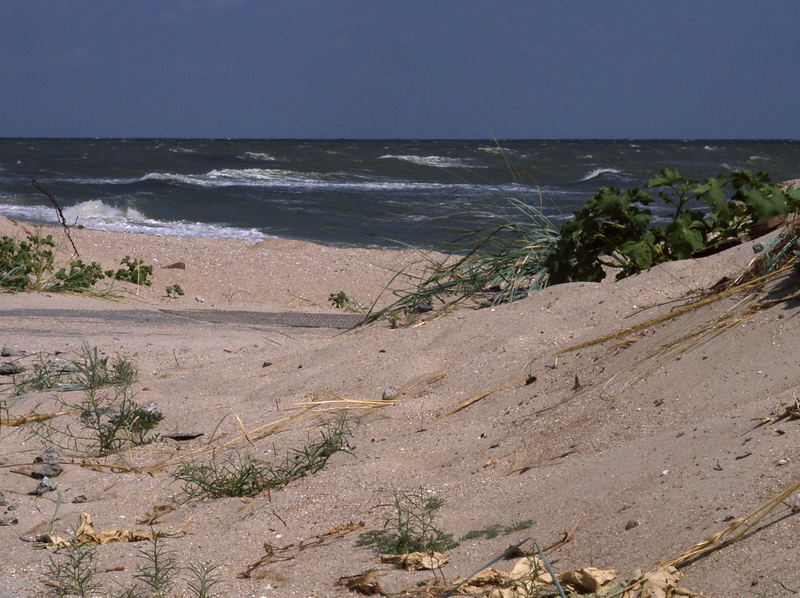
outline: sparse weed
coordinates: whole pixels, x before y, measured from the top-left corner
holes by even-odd
[[[173,587],[179,567],[171,552],[167,551],[159,534],[154,532],[149,550],[138,550],[140,556],[145,562],[137,568],[137,573],[133,576],[144,585],[148,594],[158,598],[166,598]]]
[[[219,566],[208,563],[191,563],[187,570],[187,587],[195,598],[213,598],[220,595],[215,589],[222,581],[220,577],[215,573]]]
[[[459,544],[451,536],[437,527],[438,511],[444,504],[443,500],[420,489],[408,491],[395,489],[390,492],[392,500],[390,504],[384,506],[392,508],[392,512],[385,518],[383,529],[361,533],[356,545],[363,546],[372,546],[381,553],[401,554],[419,551],[444,551],[455,547]]]
[[[95,554],[94,548],[86,545],[78,545],[67,548],[62,559],[57,559],[51,556],[45,573],[42,579],[42,583],[50,588],[54,596],[61,598],[67,596],[78,596],[82,598],[95,594],[100,587],[96,581],[97,571],[93,563]]]
[[[265,464],[249,456],[240,457],[235,456],[223,463],[197,464],[193,462],[183,463],[173,475],[177,479],[183,482],[182,489],[185,494],[191,498],[213,498],[247,496],[253,496],[258,494],[269,487]]]
[[[76,400],[60,397],[56,400],[64,410],[76,412],[79,416],[77,423],[68,423],[62,427],[57,427],[53,421],[43,421],[30,428],[33,434],[43,438],[50,445],[77,452],[96,454],[105,454],[119,449],[127,444],[140,445],[156,439],[148,434],[164,417],[154,404],[141,405],[135,401],[131,386],[137,375],[135,364],[120,355],[109,363],[109,357],[100,355],[97,349],[83,345],[80,358],[70,363],[70,367],[58,366],[59,375],[48,375],[43,371],[37,372],[32,380],[21,383],[21,388],[28,389],[30,384],[52,383],[54,378],[58,384],[50,387],[62,390],[83,390],[81,398]]]
[[[472,530],[461,537],[460,541],[470,540],[479,538],[492,539],[501,534],[506,535],[529,528],[533,525],[533,520],[524,520],[507,526],[499,524],[493,524],[485,528],[478,530]]]
[[[276,489],[283,488],[294,480],[315,473],[323,468],[332,455],[347,448],[347,440],[352,435],[344,412],[338,419],[322,428],[321,439],[309,443],[300,449],[293,449],[279,466],[268,466],[268,476],[270,487]]]
[[[344,414],[335,421],[323,427],[320,439],[309,443],[300,449],[292,449],[279,465],[273,465],[246,455],[242,457],[235,455],[220,463],[214,461],[204,464],[190,462],[182,464],[173,475],[177,479],[183,482],[182,490],[191,498],[214,498],[240,496],[253,496],[267,489],[280,489],[297,479],[321,470],[334,453],[345,450],[350,432],[346,417]]]

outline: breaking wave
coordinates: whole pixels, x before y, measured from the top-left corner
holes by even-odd
[[[475,164],[476,160],[472,160],[465,158],[452,158],[440,156],[392,155],[394,154],[387,154],[379,157],[379,159],[395,159],[410,162],[419,165],[440,168],[487,168],[485,165]]]

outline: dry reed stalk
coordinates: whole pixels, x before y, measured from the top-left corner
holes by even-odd
[[[31,423],[46,421],[53,418],[65,415],[75,415],[80,413],[80,411],[70,410],[52,413],[36,414],[7,419],[0,419],[0,426],[16,427]]]
[[[446,413],[445,415],[448,416],[452,415],[473,404],[474,403],[495,393],[526,381],[528,377],[522,377],[508,382],[470,398],[463,402]]]

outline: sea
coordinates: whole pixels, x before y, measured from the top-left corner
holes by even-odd
[[[388,247],[446,248],[466,231],[491,227],[516,214],[514,205],[520,201],[535,206],[556,226],[591,198],[600,187],[636,188],[663,168],[677,168],[683,175],[700,180],[736,170],[768,171],[773,182],[800,177],[800,140],[269,140],[245,139],[24,139],[0,138],[0,215],[35,222],[56,222],[56,212],[47,196],[33,185],[33,180],[57,201],[70,224],[91,228],[159,235],[257,239],[284,237],[338,245]],[[656,217],[666,217],[666,206],[655,206]]]

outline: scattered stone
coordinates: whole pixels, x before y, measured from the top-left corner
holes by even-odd
[[[20,365],[12,362],[5,362],[0,364],[0,375],[12,375],[24,372],[26,369],[26,367]]]
[[[16,510],[20,507],[19,506],[18,504],[11,504],[9,505],[8,505],[6,510],[9,512],[12,511]]]
[[[783,466],[789,463],[788,459],[783,459],[783,458],[776,461],[776,465],[779,466]]]
[[[45,463],[33,469],[30,474],[32,478],[41,479],[52,477],[56,477],[63,472],[63,467],[57,463]]]
[[[1,494],[0,496],[0,506],[5,506],[7,503],[5,499]]]
[[[150,415],[155,419],[159,420],[164,418],[163,414],[160,410],[157,404],[153,401],[149,401],[139,408]]]
[[[177,432],[175,433],[164,434],[160,435],[164,438],[167,438],[178,441],[188,441],[199,437],[205,435],[201,432]]]
[[[740,454],[735,457],[735,460],[738,460],[743,459],[752,455],[752,452],[748,451],[746,451]]]
[[[631,519],[626,522],[625,529],[626,531],[638,526],[639,524],[638,520],[632,519]]]
[[[384,388],[382,394],[382,400],[392,400],[396,399],[400,396],[401,392],[399,388],[393,386],[389,386]]]
[[[759,253],[763,251],[764,247],[762,243],[758,242],[753,244],[752,248],[754,253]]]
[[[264,368],[268,367],[272,365],[272,362],[268,361],[266,361],[262,363],[262,368]]]
[[[8,526],[15,525],[18,523],[18,519],[15,517],[0,517],[0,526]]]
[[[186,266],[184,262],[183,261],[179,261],[168,265],[163,266],[162,269],[180,269],[185,270]]]
[[[0,356],[5,357],[22,357],[27,354],[23,351],[14,349],[6,347],[2,347],[0,351]]]
[[[43,453],[34,459],[34,463],[42,463],[55,464],[60,463],[63,459],[62,455],[56,451],[51,450]]]
[[[413,308],[414,313],[426,313],[432,311],[433,307],[431,301],[422,301]]]
[[[196,302],[203,303],[207,300],[201,296],[196,296],[195,299]]]
[[[31,495],[40,496],[48,492],[56,490],[56,484],[48,477],[44,477],[39,483],[35,489],[29,493]]]
[[[72,503],[77,504],[84,503],[88,501],[87,497],[84,495],[79,495],[75,497],[74,497],[72,501]]]

